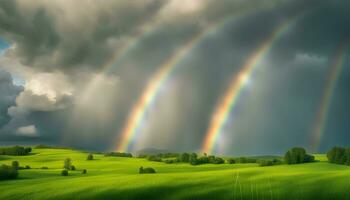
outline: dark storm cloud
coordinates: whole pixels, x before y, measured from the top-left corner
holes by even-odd
[[[228,141],[223,152],[227,154],[281,153],[286,147],[302,145],[307,147],[307,142],[329,69],[336,47],[350,36],[349,15],[350,2],[344,1],[313,0],[309,1],[274,0],[256,1],[233,0],[217,1],[159,1],[155,0],[141,1],[105,1],[99,4],[92,1],[61,1],[0,1],[0,32],[3,38],[16,46],[7,53],[19,60],[22,64],[35,69],[28,82],[56,79],[56,82],[49,82],[47,87],[39,87],[42,103],[36,106],[32,100],[39,97],[30,93],[39,89],[35,86],[29,87],[17,97],[18,105],[9,111],[25,109],[26,113],[18,118],[23,126],[34,124],[43,140],[85,148],[105,150],[114,146],[131,110],[151,77],[180,47],[210,24],[247,9],[253,11],[236,22],[228,23],[207,37],[183,59],[176,68],[146,115],[145,125],[140,137],[146,138],[140,147],[155,147],[182,150],[199,150],[207,128],[220,96],[224,94],[230,81],[256,49],[271,33],[280,24],[294,16],[303,14],[293,26],[273,44],[271,50],[259,66],[231,115],[222,137]],[[115,51],[121,48],[129,39],[138,34],[146,24],[155,24],[150,33],[142,38],[130,52],[115,64],[111,74],[102,77],[100,83],[83,99],[85,88]],[[347,90],[350,80],[343,77],[338,84],[336,102],[329,128],[340,130],[336,136],[328,135],[334,145],[347,138],[345,133],[347,114],[349,107],[344,99],[348,99]],[[64,108],[58,109],[58,101],[48,101],[52,93],[66,102]],[[53,73],[47,78],[43,78],[42,72]],[[64,97],[70,88],[68,101]],[[57,83],[68,83],[63,87]],[[327,144],[321,148],[329,148]]]
[[[76,66],[87,66],[94,67],[103,63],[118,46],[118,42],[122,42],[124,37],[128,37],[136,32],[144,22],[149,21],[165,1],[150,0],[137,3],[130,1],[106,1],[103,3],[94,3],[90,1],[81,1],[77,2],[65,1],[33,1],[29,2],[19,1],[0,1],[0,33],[9,41],[16,44],[16,48],[15,52],[21,61],[27,65],[39,67],[48,70],[56,68],[68,68]]]
[[[6,124],[10,121],[10,117],[7,112],[8,108],[15,105],[15,101],[17,96],[23,89],[22,87],[14,85],[13,82],[11,75],[7,72],[0,70],[0,121],[0,129]]]

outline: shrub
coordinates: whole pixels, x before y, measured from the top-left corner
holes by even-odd
[[[31,168],[28,164],[27,166],[26,164],[25,169],[31,169]]]
[[[87,170],[85,169],[83,169],[82,172],[82,174],[87,174]]]
[[[240,157],[238,158],[237,158],[236,162],[239,163],[256,163],[257,161],[258,160],[254,158]]]
[[[231,158],[230,158],[226,161],[230,164],[235,164],[236,163],[235,159]]]
[[[188,163],[190,158],[190,154],[186,153],[182,153],[180,156],[180,161],[183,162]]]
[[[11,166],[5,165],[1,165],[0,168],[0,180],[12,179],[16,179],[18,176],[18,171],[14,168]]]
[[[66,158],[64,161],[64,165],[63,168],[67,170],[70,170],[71,168],[72,162],[70,158]]]
[[[223,159],[219,157],[215,157],[215,158],[212,163],[215,164],[223,164],[225,162],[224,159]]]
[[[164,162],[167,164],[171,164],[174,163],[174,160],[170,159],[166,159]]]
[[[65,169],[61,171],[61,175],[64,176],[68,176],[68,170]]]
[[[15,168],[13,169],[18,170],[20,168],[19,163],[18,161],[12,161],[12,168]]]
[[[115,157],[133,157],[131,153],[117,152],[109,152],[111,153],[106,153],[105,155],[106,157],[110,156]]]
[[[140,167],[139,169],[139,173],[142,174],[148,174],[146,173],[150,174],[155,173],[157,172],[152,168],[148,167],[146,168]]]
[[[93,154],[90,153],[89,155],[88,153],[87,160],[93,160]]]
[[[261,165],[262,167],[265,166],[272,166],[275,164],[270,160],[259,160],[258,162],[260,167]]]
[[[23,150],[25,150],[26,155],[30,153],[32,150],[32,148],[31,147],[27,147]]]
[[[295,147],[287,151],[284,157],[284,159],[287,164],[297,164],[302,163],[313,162],[314,160],[314,156],[306,154],[306,152],[304,148],[299,147]]]
[[[75,171],[76,169],[77,168],[73,165],[71,165],[70,168],[70,170]]]
[[[199,164],[199,160],[197,158],[197,154],[195,153],[191,153],[189,159],[189,161],[191,165],[195,165]]]
[[[162,159],[161,158],[154,155],[150,155],[152,156],[148,156],[148,158],[147,158],[149,161],[162,162]]]
[[[50,169],[48,167],[44,166],[40,168],[44,170]]]

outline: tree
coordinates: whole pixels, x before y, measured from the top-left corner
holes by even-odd
[[[306,153],[305,149],[300,147],[295,147],[289,150],[285,153],[284,159],[287,164],[297,164],[302,163],[313,162],[314,160],[314,156],[307,154]]]
[[[236,162],[234,158],[230,158],[227,160],[229,164],[235,164]]]
[[[32,148],[31,147],[27,147],[24,149],[27,155],[28,154],[32,151]]]
[[[61,171],[61,175],[64,176],[68,176],[68,170],[65,169]]]
[[[190,164],[195,165],[197,165],[198,164],[197,155],[196,153],[191,153],[190,156],[189,160]]]
[[[12,161],[12,168],[15,168],[13,169],[18,170],[19,168],[19,162],[17,161]]]
[[[90,153],[89,155],[88,153],[87,160],[93,160],[93,154]]]
[[[346,165],[350,165],[350,148],[347,148],[345,153],[346,157],[345,165],[346,163]]]
[[[156,173],[156,171],[152,168],[151,167],[143,168],[142,165],[139,169],[139,174],[152,173]]]
[[[72,162],[70,158],[66,158],[64,161],[64,167],[63,168],[67,170],[70,170],[71,168]]]
[[[189,162],[190,154],[186,153],[182,153],[180,157],[180,161],[183,162],[189,163],[187,162]]]
[[[1,165],[0,168],[0,180],[12,179],[16,179],[18,176],[18,171],[14,168],[11,166],[5,165]]]
[[[82,174],[87,174],[87,170],[85,169],[83,169],[82,172]]]
[[[343,164],[347,161],[346,150],[345,148],[339,147],[334,147],[327,153],[327,157],[329,161],[329,162],[339,164]]]

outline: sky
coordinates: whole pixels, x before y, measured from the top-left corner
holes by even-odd
[[[226,155],[246,155],[281,154],[291,147],[300,146],[312,152],[325,152],[334,146],[350,146],[350,92],[350,24],[350,2],[343,0],[228,0],[142,0],[134,1],[122,0],[108,1],[28,0],[0,0],[0,144],[48,144],[103,151],[135,151],[146,148],[167,149],[173,151],[192,151]],[[208,137],[211,126],[215,137]],[[209,141],[209,149],[205,148],[205,141]]]

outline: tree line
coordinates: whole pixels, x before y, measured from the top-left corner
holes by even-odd
[[[14,146],[12,147],[4,147],[0,148],[0,155],[6,155],[17,156],[21,156],[28,155],[32,150],[32,148],[30,147]]]

